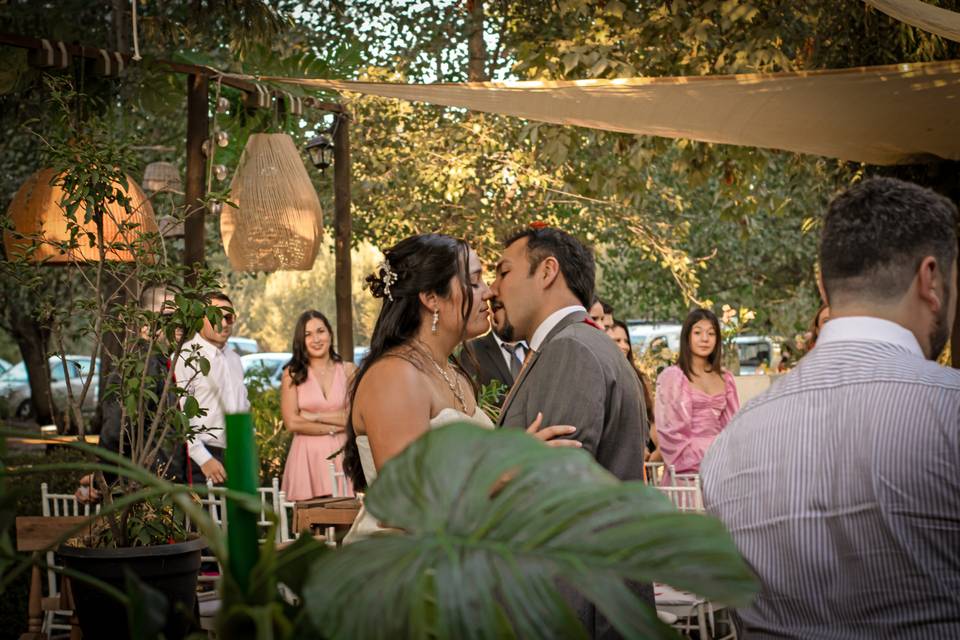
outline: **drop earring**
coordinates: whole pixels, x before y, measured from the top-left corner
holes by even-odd
[[[434,309],[432,324],[431,328],[432,334],[437,335],[438,333],[439,313],[439,309]]]

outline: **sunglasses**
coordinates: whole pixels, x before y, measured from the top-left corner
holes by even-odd
[[[236,320],[236,316],[233,312],[228,312],[223,314],[222,319],[224,323],[232,325]]]

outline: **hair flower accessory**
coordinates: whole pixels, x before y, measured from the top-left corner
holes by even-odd
[[[549,225],[545,221],[537,220],[530,222],[529,226],[533,229],[538,231],[548,227]]]
[[[385,260],[377,266],[381,273],[381,280],[383,284],[383,293],[391,302],[394,300],[391,291],[391,286],[397,282],[397,275],[395,271],[393,271],[388,261]]]

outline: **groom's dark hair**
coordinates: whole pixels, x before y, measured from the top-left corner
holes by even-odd
[[[559,263],[561,272],[568,287],[585,308],[589,308],[594,295],[595,277],[595,262],[592,252],[576,238],[565,232],[551,227],[526,228],[514,234],[503,244],[507,248],[520,239],[527,239],[527,254],[530,265],[530,274],[534,272],[541,262],[552,255]]]

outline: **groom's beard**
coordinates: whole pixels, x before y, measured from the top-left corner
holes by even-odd
[[[505,321],[500,329],[494,328],[494,332],[501,341],[508,343],[514,343],[514,327],[507,321]]]

